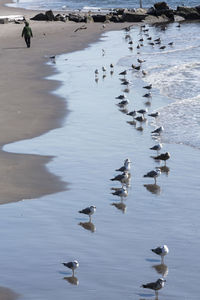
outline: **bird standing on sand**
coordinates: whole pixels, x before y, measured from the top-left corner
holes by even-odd
[[[154,113],[149,114],[147,115],[155,118],[159,116],[161,114],[159,112],[156,112]]]
[[[126,185],[129,181],[129,176],[128,172],[124,172],[123,174],[115,176],[116,177],[109,179],[112,181],[118,181],[122,183],[122,187],[125,183]]]
[[[164,286],[164,282],[166,282],[166,280],[162,278],[159,278],[156,282],[146,283],[148,284],[143,284],[141,287],[150,289],[155,291],[156,296],[158,291],[158,290],[162,289]]]
[[[126,76],[127,74],[127,70],[125,70],[119,73],[119,75],[121,75]]]
[[[114,98],[117,99],[122,100],[126,99],[126,95],[122,94]]]
[[[119,107],[124,107],[128,105],[129,104],[129,100],[127,99],[125,100],[123,100],[117,104]]]
[[[151,92],[144,94],[143,97],[149,98],[153,97],[152,96]]]
[[[144,175],[143,177],[154,178],[155,182],[156,185],[156,181],[157,177],[161,174],[161,171],[158,169],[157,171],[153,170]]]
[[[126,188],[124,187],[117,189],[116,191],[111,194],[114,195],[121,197],[121,199],[122,199],[128,196],[128,192]]]
[[[117,171],[122,172],[126,172],[130,171],[131,166],[131,162],[129,158],[127,158],[126,160],[125,158],[124,164],[121,168],[114,170]]]
[[[160,151],[162,147],[162,144],[160,143],[158,144],[157,144],[150,148],[150,150],[154,150],[157,151],[157,155],[159,150]]]
[[[163,153],[155,157],[152,157],[156,160],[161,160],[165,161],[165,165],[166,165],[166,161],[170,158],[170,153],[168,152],[164,153]]]
[[[141,109],[136,112],[139,113],[143,115],[144,118],[144,114],[145,114],[149,111],[146,109]]]
[[[135,111],[128,112],[127,115],[132,116],[134,118],[136,115],[136,111],[134,110]]]
[[[161,262],[163,265],[164,261],[164,256],[168,254],[169,253],[169,249],[168,249],[167,245],[163,245],[162,247],[160,246],[154,249],[151,249],[151,251],[160,256],[161,256]]]
[[[73,274],[72,275],[74,278],[74,274],[75,268],[76,270],[79,266],[79,262],[76,260],[72,261],[74,262],[63,263],[64,266],[72,270]]]
[[[88,215],[90,219],[90,223],[91,221],[91,217],[94,213],[96,210],[96,206],[92,205],[92,206],[86,208],[78,212],[80,213]]]
[[[150,89],[148,90],[152,89],[152,84],[145,86],[142,88],[148,89]]]
[[[158,134],[159,135],[164,129],[162,125],[161,127],[157,128],[153,131],[150,133],[154,134]]]

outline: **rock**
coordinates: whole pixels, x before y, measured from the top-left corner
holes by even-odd
[[[116,9],[115,12],[117,15],[123,15],[123,14],[125,10],[126,9],[118,8],[120,9]]]
[[[147,16],[146,14],[142,14],[133,12],[126,11],[126,13],[125,11],[123,15],[122,18],[123,16],[123,21],[126,22],[139,22],[143,21],[146,17]]]
[[[200,12],[200,5],[198,6],[196,6],[195,8],[199,14]]]
[[[182,6],[184,7],[178,6],[176,12],[176,14],[186,19],[187,20],[195,20],[200,19],[200,14],[197,9],[198,8],[188,7]]]
[[[41,13],[38,14],[31,18],[31,20],[42,21],[47,21],[47,18],[45,14]]]
[[[96,15],[92,15],[92,17],[95,23],[96,22],[102,22],[102,23],[108,20],[109,18],[109,16],[107,15],[103,15],[100,14]]]
[[[158,10],[164,10],[169,9],[169,7],[166,2],[158,2],[154,4],[155,9]]]
[[[48,10],[50,11],[46,11],[45,14],[45,15],[47,19],[47,21],[54,21],[55,18],[53,13],[52,10]]]
[[[171,21],[169,18],[164,15],[158,16],[148,15],[145,19],[145,23],[152,24],[163,23],[167,23]]]
[[[54,18],[55,21],[59,21],[66,22],[68,18],[66,15],[57,14]]]
[[[171,20],[169,21],[174,21],[174,12],[173,10],[168,8],[169,9],[157,9],[154,7],[150,7],[152,8],[148,9],[147,14],[152,15],[158,17],[164,15],[168,18]]]
[[[85,16],[82,16],[78,14],[69,14],[69,21],[72,21],[77,23],[81,22],[85,22],[86,20]]]
[[[118,15],[112,14],[109,19],[111,22],[117,23],[124,22],[122,15]]]

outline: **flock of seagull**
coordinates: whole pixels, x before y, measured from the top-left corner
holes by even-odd
[[[159,111],[148,113],[148,108],[143,108],[139,110],[128,111],[129,100],[126,95],[129,91],[130,81],[126,78],[129,70],[125,70],[119,73],[121,84],[125,86],[124,93],[114,98],[121,101],[117,103],[117,105],[121,111],[128,116],[133,118],[132,121],[126,122],[135,126],[138,122],[141,126],[135,129],[143,130],[142,125],[146,120],[146,113],[150,117],[156,119],[159,115]],[[131,173],[131,160],[126,157],[122,166],[114,171],[121,172],[109,180],[113,182],[118,182],[122,185],[119,187],[111,187],[112,195],[120,197],[121,202],[117,204],[111,204],[123,210],[123,199],[128,196],[128,188],[130,187]],[[158,176],[162,173],[162,168],[166,168],[166,161],[171,157],[169,152],[159,154],[161,149],[162,149],[163,145],[159,143],[149,149],[153,151],[156,151],[157,155],[151,157],[157,161],[164,161],[164,166],[158,167],[146,173],[143,177],[148,178],[154,178],[154,184],[156,187]],[[139,40],[136,46],[137,54],[140,54],[139,49],[144,46],[145,37],[149,45],[154,46],[158,45],[160,50],[164,50],[167,46],[161,44],[161,39],[159,38],[153,40],[149,33],[149,28],[145,25],[141,25],[141,32],[142,36]],[[140,285],[142,288],[154,290],[157,297],[157,292],[164,287],[165,279],[160,278],[156,281]],[[152,252],[161,257],[161,266],[164,266],[164,258],[169,252],[167,245],[163,245],[151,250]],[[131,71],[140,72],[142,76],[146,76],[147,72],[142,69],[142,65],[146,60],[139,58],[137,59],[138,65],[131,64]],[[79,211],[79,213],[89,216],[89,222],[84,223],[88,225],[91,221],[91,217],[96,212],[96,206],[92,205]],[[74,261],[63,263],[64,266],[72,270],[72,279],[74,276],[74,272],[79,266],[79,262],[75,259]],[[129,33],[131,26],[124,29],[126,33],[125,38],[128,42],[129,48],[132,52],[134,44]],[[158,139],[163,131],[164,129],[162,125],[151,132],[152,137]],[[150,84],[142,87],[148,91],[148,92],[142,96],[151,100],[152,96],[151,89],[154,87]],[[99,70],[95,69],[95,81],[98,82],[99,78]],[[114,66],[111,62],[110,67],[110,74],[113,75],[114,71]],[[106,67],[102,66],[103,78],[106,78]],[[173,42],[171,42],[167,45],[172,48]],[[102,55],[105,56],[105,50],[102,48]]]

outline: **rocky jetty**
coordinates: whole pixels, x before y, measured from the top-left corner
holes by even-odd
[[[62,22],[72,21],[77,23],[100,22],[100,23],[113,22],[117,23],[118,22],[146,22],[151,23],[172,22],[178,18],[176,17],[181,17],[181,20],[200,20],[200,6],[192,7],[178,6],[177,9],[171,9],[166,2],[156,2],[154,6],[148,9],[114,9],[106,13],[101,12],[95,13],[88,11],[87,13],[83,12],[69,12],[65,14],[59,14],[55,15],[51,10],[47,11],[44,13],[40,13],[34,16],[31,20],[44,21],[64,21]]]

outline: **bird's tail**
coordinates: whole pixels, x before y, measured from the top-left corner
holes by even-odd
[[[148,287],[144,284],[140,286],[143,288],[147,288]]]
[[[113,181],[116,179],[112,178],[109,180]]]
[[[83,210],[79,211],[79,213],[84,213],[81,211]]]
[[[142,176],[145,177],[147,177],[147,175]]]

